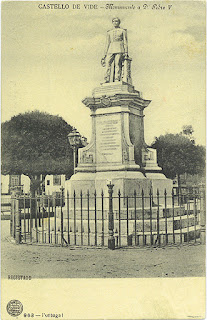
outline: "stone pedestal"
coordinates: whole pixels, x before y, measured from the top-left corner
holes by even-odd
[[[71,178],[69,182],[69,192],[72,194],[75,189],[77,195],[81,190],[86,193],[89,189],[90,195],[96,191],[100,197],[102,189],[107,197],[107,184],[110,180],[114,185],[114,196],[117,196],[119,189],[122,196],[127,196],[132,197],[135,189],[137,194],[141,196],[142,188],[146,197],[149,195],[150,188],[153,188],[154,198],[156,204],[156,193],[159,188],[160,195],[164,196],[164,190],[167,189],[168,195],[171,195],[172,181],[166,178],[161,172],[161,168],[158,168],[156,150],[148,147],[144,140],[144,116],[143,111],[148,106],[151,101],[143,99],[141,93],[135,89],[131,84],[123,82],[115,82],[113,83],[103,84],[93,90],[92,96],[84,99],[83,102],[91,110],[92,124],[92,136],[90,144],[79,150],[79,159],[75,174]],[[160,199],[160,203],[164,203],[164,197]],[[138,207],[142,204],[138,202]]]

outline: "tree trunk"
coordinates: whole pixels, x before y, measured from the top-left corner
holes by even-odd
[[[35,175],[37,176],[31,176],[30,179],[31,180],[30,185],[31,203],[31,213],[32,219],[35,219],[35,227],[37,227],[37,196],[37,192],[42,182],[40,179],[40,175]]]
[[[38,190],[39,190],[42,183],[44,182],[46,175],[31,175],[30,177],[29,175],[30,181],[30,185],[31,203],[31,211],[32,219],[35,219],[35,226],[37,226],[36,212],[38,208],[37,205],[37,200]],[[39,220],[39,224],[40,226],[40,222]],[[40,195],[40,192],[39,193]]]
[[[34,218],[35,220],[36,208],[36,199],[35,201],[36,191],[35,184],[33,179],[31,179],[30,187],[31,201],[31,212],[32,222]],[[35,228],[36,226],[36,219],[35,221]],[[33,222],[32,223],[33,225]]]

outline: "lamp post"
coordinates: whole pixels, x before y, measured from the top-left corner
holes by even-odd
[[[109,196],[109,205],[108,222],[109,235],[108,240],[108,248],[112,250],[116,249],[115,248],[115,244],[114,229],[114,222],[113,205],[113,197],[112,199],[113,189],[114,185],[110,182],[111,183],[107,184]]]
[[[81,142],[81,138],[80,134],[77,130],[77,129],[74,128],[68,135],[68,139],[70,144],[73,148],[74,165],[74,172],[75,174],[75,169],[77,165],[77,153],[78,147],[79,147]]]

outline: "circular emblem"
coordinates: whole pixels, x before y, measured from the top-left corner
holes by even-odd
[[[9,301],[6,308],[9,315],[14,316],[14,317],[18,316],[22,313],[23,309],[23,307],[22,303],[18,300],[13,300]]]
[[[102,106],[103,104],[106,108],[107,107],[111,106],[111,101],[109,97],[103,96],[101,99]]]

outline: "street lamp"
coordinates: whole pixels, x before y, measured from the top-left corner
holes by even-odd
[[[77,165],[77,152],[79,145],[80,147],[81,140],[81,136],[79,132],[78,132],[76,128],[72,128],[74,129],[68,134],[68,139],[70,144],[73,148],[74,164],[74,172],[75,174],[75,169]]]

